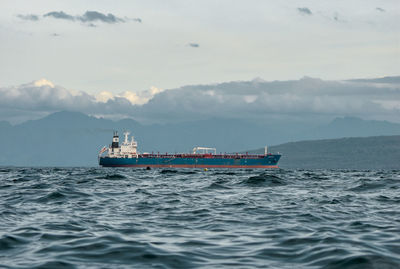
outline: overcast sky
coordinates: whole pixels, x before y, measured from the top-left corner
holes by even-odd
[[[383,81],[348,82],[344,80],[356,78],[373,78],[400,75],[400,0],[347,0],[277,1],[255,0],[244,1],[226,0],[113,1],[95,0],[84,1],[78,0],[61,1],[49,0],[23,1],[2,0],[0,11],[0,119],[15,123],[37,118],[59,110],[70,110],[112,118],[130,117],[145,122],[175,122],[214,117],[250,119],[266,122],[270,119],[306,119],[310,121],[322,118],[326,121],[338,116],[350,116],[400,122],[400,77]]]
[[[44,78],[68,89],[94,94],[105,91],[116,94],[126,91],[137,93],[154,89],[169,89],[192,84],[205,84],[228,81],[249,80],[258,77],[268,80],[280,80],[297,79],[308,76],[330,80],[354,78],[370,78],[399,74],[400,58],[400,4],[398,0],[274,1],[257,0],[241,1],[228,0],[224,1],[208,0],[197,1],[185,0],[108,1],[96,0],[88,1],[74,0],[64,1],[44,0],[28,1],[2,0],[0,11],[0,88],[15,86]]]

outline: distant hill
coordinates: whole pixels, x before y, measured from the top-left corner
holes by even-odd
[[[269,151],[275,152],[279,152],[283,154],[279,166],[283,168],[321,169],[400,169],[400,136],[378,136],[376,137],[354,138],[348,138],[308,141],[292,142],[270,147]],[[264,148],[248,152],[254,153],[264,153]]]
[[[391,135],[395,135],[400,134],[400,124],[385,121],[367,120],[363,120],[359,118],[353,117],[343,117],[341,118],[337,118],[328,124],[319,126],[311,129],[303,133],[303,137],[308,140],[313,139],[323,139],[343,137],[363,137],[374,136]]]
[[[38,120],[34,120],[13,126],[6,122],[0,122],[0,147],[3,151],[0,155],[0,165],[35,166],[97,166],[97,153],[102,146],[110,144],[112,134],[114,130],[122,131],[127,130],[132,132],[135,136],[141,152],[187,152],[196,146],[205,146],[216,147],[218,152],[239,152],[247,149],[279,144],[291,141],[323,139],[329,138],[389,135],[400,135],[400,124],[382,121],[368,121],[356,118],[338,118],[329,123],[322,125],[291,122],[252,122],[241,120],[215,118],[206,120],[176,123],[144,125],[132,119],[127,119],[116,121],[93,117],[77,112],[61,111]],[[292,152],[288,149],[278,149],[283,152]],[[285,154],[286,156],[296,156],[292,154]],[[282,162],[284,165],[285,156]]]
[[[352,79],[348,81],[359,82],[370,82],[377,83],[394,84],[400,84],[400,76],[388,76],[380,78],[362,79]]]

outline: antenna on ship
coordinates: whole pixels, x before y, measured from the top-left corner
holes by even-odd
[[[124,134],[124,144],[127,145],[128,143],[128,137],[130,133],[131,132],[126,131],[122,134]]]

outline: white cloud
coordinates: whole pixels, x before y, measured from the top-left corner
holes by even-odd
[[[53,83],[52,82],[45,79],[39,79],[41,80],[34,81],[33,84],[34,86],[39,87],[44,86],[48,86],[52,88],[54,88],[55,87]]]
[[[114,96],[111,92],[105,91],[103,91],[101,92],[95,96],[97,102],[101,102],[105,103],[109,100],[114,98]]]
[[[105,103],[116,98],[124,98],[129,101],[132,105],[142,105],[146,103],[157,94],[163,91],[163,90],[153,86],[150,89],[136,93],[136,92],[129,91],[125,91],[119,94],[114,94],[110,92],[106,91],[103,91],[96,95],[95,96],[96,101]]]

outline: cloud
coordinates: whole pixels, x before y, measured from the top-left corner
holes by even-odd
[[[326,81],[314,78],[305,77],[299,80],[270,82],[259,79],[248,81],[239,81],[208,85],[199,85],[187,86],[166,91],[153,87],[145,91],[138,92],[126,91],[116,94],[106,91],[95,94],[89,94],[83,91],[69,90],[56,85],[45,79],[14,87],[0,88],[0,115],[9,115],[0,119],[11,119],[13,113],[21,119],[23,112],[27,118],[32,114],[47,113],[63,110],[79,111],[87,114],[114,117],[130,117],[143,122],[163,122],[186,121],[214,118],[223,118],[247,120],[265,122],[272,118],[276,119],[293,118],[302,120],[307,119],[311,120],[322,117],[331,118],[339,116],[353,116],[394,120],[400,118],[400,102],[394,100],[400,100],[400,77],[394,77],[378,79],[342,81]]]
[[[45,79],[42,79],[32,82],[33,86],[37,87],[48,86],[52,88],[56,87],[55,86],[52,82]]]
[[[304,15],[311,15],[313,14],[310,9],[306,7],[301,7],[303,8],[297,8],[298,12],[299,12]]]
[[[0,121],[7,119],[13,122],[13,115],[21,119],[25,112],[25,118],[29,119],[28,114],[37,114],[43,116],[43,113],[50,113],[61,110],[80,111],[88,114],[101,115],[132,115],[135,105],[143,105],[163,90],[155,87],[139,92],[126,91],[119,94],[115,94],[105,91],[98,94],[89,94],[83,91],[69,90],[56,85],[50,81],[45,79],[41,79],[36,81],[18,86],[0,88],[0,115],[10,115],[6,118],[0,117]]]
[[[126,91],[119,94],[114,94],[110,92],[106,91],[103,91],[98,94],[94,96],[97,102],[100,102],[105,103],[116,98],[122,98],[127,100],[133,105],[142,105],[146,103],[157,94],[163,91],[163,90],[153,86],[148,90],[143,91],[136,93],[137,92]]]
[[[75,16],[68,14],[63,11],[53,11],[43,15],[43,17],[51,17],[57,19],[67,20],[72,21],[77,21],[85,23],[87,23],[87,25],[92,27],[96,27],[97,26],[92,23],[95,22],[100,22],[109,24],[124,23],[130,21],[138,22],[140,23],[143,21],[139,18],[122,18],[118,17],[111,13],[106,14],[96,11],[86,11],[83,15],[79,15]]]
[[[142,23],[142,19],[140,18],[131,18],[130,20],[135,22]]]
[[[197,43],[188,43],[188,46],[195,48],[197,48],[201,46]]]
[[[39,20],[39,16],[34,14],[28,14],[24,15],[22,14],[18,14],[17,17],[23,20],[32,21],[37,21]]]
[[[54,12],[50,12],[43,15],[43,17],[52,17],[57,19],[61,19],[74,21],[75,19],[75,17],[68,14],[62,11],[52,11]]]
[[[77,19],[83,22],[90,22],[99,21],[112,24],[112,23],[125,22],[125,20],[121,19],[110,13],[106,15],[102,13],[95,11],[87,11],[81,16],[77,16]]]
[[[333,16],[333,18],[335,21],[339,21],[339,17],[337,13]]]
[[[165,91],[155,96],[136,111],[136,117],[140,116],[146,120],[163,120],[167,121],[171,119],[185,120],[202,119],[213,117],[232,118],[262,121],[272,117],[286,117],[309,118],[324,116],[329,117],[349,115],[365,117],[379,116],[389,116],[393,118],[400,116],[400,112],[395,105],[389,106],[387,101],[400,100],[400,85],[378,85],[367,82],[366,83],[345,81],[326,81],[306,77],[301,80],[265,82],[259,79],[251,81],[223,83],[214,85],[206,85],[188,86],[173,90]]]
[[[339,18],[339,14],[336,12],[333,17],[334,21],[339,22],[345,22]]]
[[[337,12],[334,12],[333,16],[331,18],[329,15],[328,19],[332,20],[338,23],[346,23],[349,22],[345,19],[342,18],[344,17]]]

